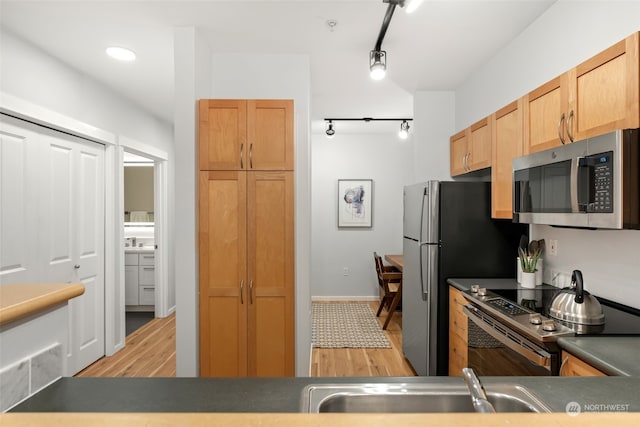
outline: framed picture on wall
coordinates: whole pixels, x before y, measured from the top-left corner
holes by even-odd
[[[338,228],[345,228],[356,227],[367,228],[372,228],[372,189],[373,185],[371,179],[338,179]]]

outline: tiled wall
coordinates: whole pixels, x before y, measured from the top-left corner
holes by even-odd
[[[0,372],[0,411],[4,412],[28,397],[34,394],[62,376],[63,372],[63,352],[61,344],[57,344],[7,367]]]

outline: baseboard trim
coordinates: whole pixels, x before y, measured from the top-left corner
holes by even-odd
[[[311,300],[314,302],[337,301],[379,301],[381,297],[375,296],[312,296]]]

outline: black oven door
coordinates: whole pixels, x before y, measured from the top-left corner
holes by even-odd
[[[463,310],[468,317],[468,366],[481,376],[543,376],[558,375],[559,369],[558,362],[559,358],[557,352],[549,350],[516,333],[492,317],[473,307],[468,306]]]

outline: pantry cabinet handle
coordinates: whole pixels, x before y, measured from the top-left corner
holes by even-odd
[[[244,168],[243,161],[243,150],[244,144],[241,144],[240,149],[240,168],[242,169]]]
[[[573,125],[574,112],[572,109],[569,113],[566,124],[566,132],[570,142],[574,142],[574,139],[572,133],[571,135],[572,123]]]
[[[253,280],[250,280],[249,290],[249,294],[250,304],[253,304]]]
[[[558,122],[557,129],[558,135],[562,145],[565,145],[565,140],[563,136],[564,131],[562,130],[561,129],[562,125],[564,122],[565,118],[565,114],[563,113],[562,113]]]
[[[240,298],[241,304],[244,304],[243,297],[244,280],[242,279],[241,278],[240,287]]]
[[[252,149],[253,145],[251,142],[249,152],[250,168],[251,169],[253,169],[252,158]]]

